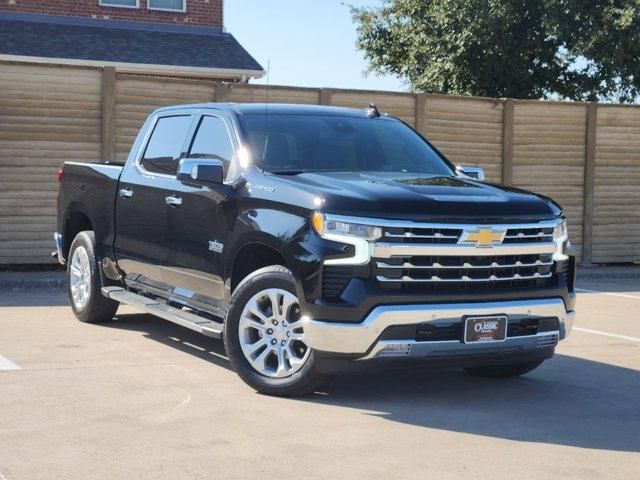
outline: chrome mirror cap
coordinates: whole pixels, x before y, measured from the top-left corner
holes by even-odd
[[[481,181],[485,180],[485,173],[483,168],[477,166],[459,165],[456,168],[456,173],[460,176],[464,176],[472,178]]]

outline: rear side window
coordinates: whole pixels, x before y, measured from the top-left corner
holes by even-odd
[[[162,117],[157,121],[145,151],[141,164],[146,171],[153,173],[171,175],[176,175],[179,162],[181,158],[183,146],[191,124],[191,116],[173,116],[171,117]]]
[[[234,150],[226,125],[223,120],[217,117],[209,116],[204,116],[201,121],[200,125],[193,141],[189,154],[189,158],[216,159],[222,162],[224,169],[225,178],[226,178],[230,168]]]

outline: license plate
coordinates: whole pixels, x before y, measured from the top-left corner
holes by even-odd
[[[503,315],[494,315],[496,316],[466,317],[464,320],[464,343],[490,342],[498,342],[506,340],[507,328],[507,316]]]

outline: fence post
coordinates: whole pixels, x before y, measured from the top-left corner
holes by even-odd
[[[513,185],[513,153],[514,121],[514,99],[505,99],[503,107],[503,130],[502,153],[502,183],[505,185]]]
[[[597,102],[588,102],[587,107],[586,129],[585,150],[584,181],[583,208],[582,241],[582,247],[581,264],[587,266],[592,263],[593,241],[593,225],[594,203],[596,149],[597,117]]]
[[[415,112],[415,128],[422,136],[426,135],[427,119],[427,101],[428,97],[426,93],[420,93],[416,95]]]
[[[319,94],[319,104],[322,105],[331,105],[331,99],[333,90],[330,88],[321,88]]]
[[[101,160],[104,162],[115,159],[116,151],[115,145],[116,115],[116,71],[114,67],[104,67],[102,73],[101,97],[102,107],[101,134]]]
[[[220,103],[227,102],[229,97],[229,85],[226,83],[217,83],[215,87],[215,92],[214,96],[215,102]]]

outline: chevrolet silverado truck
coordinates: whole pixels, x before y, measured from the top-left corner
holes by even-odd
[[[162,108],[152,113],[138,134],[126,163],[65,163],[57,175],[60,182],[55,256],[67,266],[69,299],[76,317],[83,322],[103,322],[113,319],[119,304],[127,304],[210,337],[223,338],[229,361],[240,377],[257,391],[275,395],[301,395],[315,390],[330,374],[380,368],[422,365],[461,368],[480,377],[503,378],[526,374],[554,355],[556,345],[570,333],[574,317],[575,262],[562,209],[549,198],[518,189],[486,183],[480,167],[455,167],[434,146],[401,120],[379,113],[375,105],[363,110],[318,106],[213,103]]]

